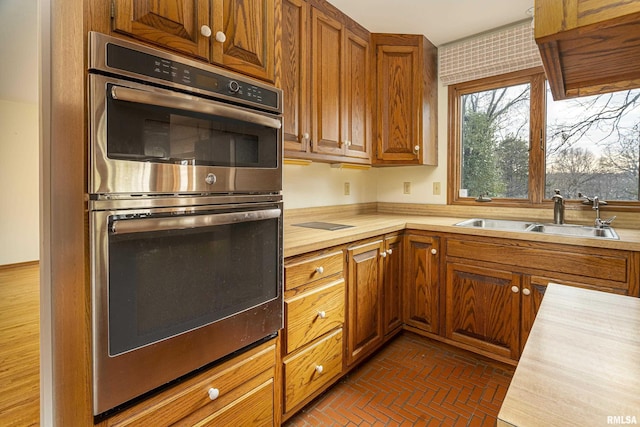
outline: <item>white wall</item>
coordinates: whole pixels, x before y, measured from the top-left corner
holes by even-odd
[[[39,131],[38,92],[37,15],[36,0],[0,0],[0,63],[3,69],[0,79],[0,198],[1,202],[0,215],[0,265],[39,260]]]
[[[2,200],[0,214],[0,265],[39,260],[39,151],[38,104],[8,101],[0,99],[0,196]]]
[[[447,178],[447,87],[441,86],[438,93],[438,166],[420,166],[382,167],[365,170],[346,170],[333,169],[329,165],[317,163],[306,166],[285,165],[283,191],[286,209],[324,206],[381,201],[379,202],[446,204]],[[351,182],[351,196],[344,196],[344,184],[347,180]],[[439,182],[441,188],[440,195],[433,195],[433,182]],[[404,182],[411,182],[411,194],[404,194]]]

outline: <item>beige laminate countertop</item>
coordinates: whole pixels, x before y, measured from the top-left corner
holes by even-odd
[[[523,353],[498,416],[498,426],[595,426],[640,424],[640,299],[554,284],[549,284]]]
[[[410,229],[495,237],[511,239],[525,240],[604,248],[640,251],[640,230],[614,228],[621,240],[570,237],[529,232],[520,232],[467,228],[453,225],[468,218],[384,214],[377,213],[365,214],[335,214],[323,216],[303,217],[298,216],[288,219],[285,210],[284,233],[284,257],[288,257],[343,244],[347,244],[357,240],[369,238],[388,233]],[[351,225],[352,227],[334,231],[320,230],[294,226],[293,224],[301,223],[318,221]]]

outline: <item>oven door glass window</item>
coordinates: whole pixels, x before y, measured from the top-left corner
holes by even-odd
[[[109,266],[108,289],[109,334],[109,352],[112,356],[186,332],[243,311],[278,297],[281,278],[281,264],[279,251],[280,217],[191,228],[149,230],[146,225],[137,230],[136,220],[143,224],[157,220],[160,225],[164,218],[139,220],[135,219],[120,220],[113,216],[110,220],[110,233],[108,247]],[[114,232],[124,220],[123,232]],[[191,215],[183,220],[189,221],[195,216]]]
[[[110,94],[114,84],[108,84],[106,97],[107,107],[107,156],[112,159],[147,162],[226,167],[277,168],[279,146],[278,141],[279,133],[278,129],[253,122],[249,119],[243,120],[147,103],[124,101],[115,98]],[[197,104],[198,100],[190,103]]]

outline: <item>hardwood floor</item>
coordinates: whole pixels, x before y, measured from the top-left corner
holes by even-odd
[[[39,426],[39,420],[39,295],[39,266],[36,262],[9,266],[0,266],[0,426],[6,427],[13,426]]]
[[[515,368],[495,362],[469,352],[407,332],[403,332],[367,361],[361,365],[285,423],[285,427],[352,426],[454,426],[495,427],[498,413]]]

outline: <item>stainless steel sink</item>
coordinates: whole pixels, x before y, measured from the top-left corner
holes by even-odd
[[[454,224],[457,226],[478,228],[485,229],[497,229],[502,230],[525,231],[533,225],[538,225],[535,223],[523,221],[510,220],[488,219],[475,218],[467,220]]]
[[[601,228],[564,224],[560,225],[556,224],[535,224],[529,231],[547,234],[581,237],[593,237],[609,239],[620,239],[614,229],[609,227]]]
[[[584,226],[568,224],[547,224],[523,221],[474,218],[454,224],[456,226],[485,229],[527,232],[532,232],[544,234],[605,239],[620,239],[613,228],[607,227],[601,228],[590,226]]]

